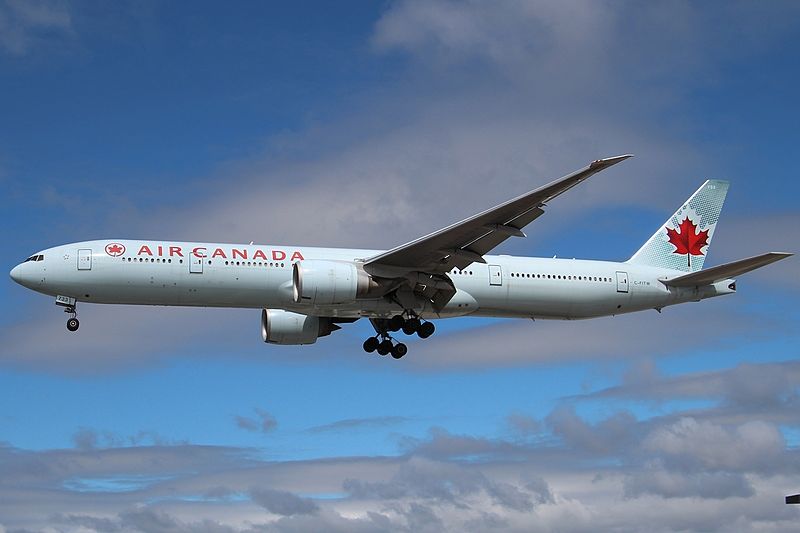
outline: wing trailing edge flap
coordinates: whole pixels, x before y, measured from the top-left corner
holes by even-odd
[[[780,260],[784,259],[793,255],[792,253],[780,252],[770,252],[764,254],[720,265],[678,277],[660,281],[668,286],[685,287],[705,285],[709,285],[723,280],[730,279]]]

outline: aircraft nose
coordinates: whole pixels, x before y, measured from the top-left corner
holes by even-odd
[[[35,274],[31,270],[29,265],[23,264],[19,264],[12,269],[9,276],[17,283],[27,288],[32,288],[35,282]]]
[[[22,266],[21,264],[16,266],[10,271],[10,276],[13,280],[19,284],[22,284],[22,277],[23,279],[22,270]]]

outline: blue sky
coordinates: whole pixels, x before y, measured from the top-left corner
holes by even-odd
[[[773,250],[798,251],[798,182],[795,175],[797,56],[800,39],[797,5],[786,3],[453,2],[237,3],[223,10],[215,3],[114,3],[0,0],[0,162],[2,266],[7,270],[38,249],[67,242],[110,237],[388,247],[410,240],[605,156],[631,152],[637,156],[555,201],[523,238],[504,244],[501,253],[624,260],[706,179],[719,177],[732,183],[707,265]],[[798,518],[781,497],[800,488],[798,393],[798,262],[793,258],[741,278],[737,295],[652,313],[571,323],[460,319],[439,323],[434,338],[413,343],[402,362],[367,356],[359,347],[372,328],[358,322],[308,347],[267,347],[259,339],[259,313],[249,310],[208,310],[82,306],[79,333],[67,335],[63,313],[48,299],[7,281],[1,285],[0,370],[0,530],[116,531],[409,530],[639,530],[787,530]]]

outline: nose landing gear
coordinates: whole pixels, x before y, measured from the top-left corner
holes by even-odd
[[[401,315],[396,315],[388,319],[369,319],[376,331],[377,335],[369,338],[363,343],[363,349],[368,353],[376,352],[383,356],[391,354],[394,359],[400,359],[408,353],[408,347],[403,343],[394,344],[389,332],[396,332],[402,330],[404,334],[409,335],[417,334],[419,338],[424,339],[429,337],[436,331],[433,323],[428,321],[422,322],[418,316],[409,313],[408,319]]]
[[[65,312],[71,315],[66,324],[67,329],[71,332],[74,332],[78,330],[80,324],[77,318],[76,308],[77,302],[75,298],[63,296],[57,296],[55,301],[56,305],[63,307]]]

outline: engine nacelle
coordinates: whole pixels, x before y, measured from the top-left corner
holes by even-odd
[[[314,344],[319,337],[328,335],[333,331],[340,328],[328,318],[305,315],[284,310],[268,309],[262,309],[261,331],[264,342],[274,344],[291,345]]]
[[[368,274],[351,262],[320,260],[303,260],[293,264],[293,298],[295,303],[322,306],[354,302],[358,298],[368,297],[372,291],[379,289],[378,285]]]

